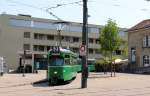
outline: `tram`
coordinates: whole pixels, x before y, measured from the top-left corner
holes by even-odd
[[[48,78],[49,84],[55,84],[60,83],[62,82],[71,80],[75,79],[75,78],[77,74],[77,70],[79,66],[77,63],[77,58],[78,58],[77,54],[76,54],[71,51],[67,49],[63,49],[58,46],[53,47],[50,51],[49,51],[47,55],[48,55]]]
[[[87,63],[88,61],[88,70],[91,72],[95,71],[95,69],[96,59],[88,59]]]
[[[90,72],[94,72],[95,70],[96,59],[89,59],[87,60],[88,68],[89,73]],[[77,69],[78,72],[81,72],[82,66],[82,62],[80,58],[77,59],[78,64]]]

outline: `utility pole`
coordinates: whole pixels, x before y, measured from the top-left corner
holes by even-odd
[[[88,50],[87,52],[88,48],[87,45],[88,47],[88,41],[87,43],[88,39],[88,32],[87,28],[88,24],[87,25],[87,20],[88,16],[87,18],[88,14],[87,1],[88,0],[83,0],[83,21],[82,36],[82,45],[85,46],[86,50],[86,54],[82,56],[82,75],[81,80],[82,78],[81,83],[81,88],[87,88],[87,84],[88,72],[87,60],[88,54]]]
[[[55,22],[53,23],[57,25],[57,38],[58,42],[57,40],[58,45],[56,46],[62,47],[61,38],[61,31],[64,29],[65,25],[69,25],[70,23],[62,20],[61,21]]]
[[[62,47],[61,40],[61,30],[57,30],[58,33],[57,34],[58,38],[57,36],[58,40],[58,46],[61,47]]]

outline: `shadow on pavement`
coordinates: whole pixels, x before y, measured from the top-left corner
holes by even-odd
[[[83,89],[81,88],[67,88],[65,89],[53,89],[56,90],[72,90],[79,89]]]
[[[110,78],[112,76],[89,76],[88,79],[92,79],[99,78]]]
[[[72,82],[72,79],[71,81],[59,82],[58,83],[54,85],[55,84],[50,84],[50,86],[47,79],[42,79],[44,80],[37,81],[32,84],[33,87],[49,87],[58,86],[62,86],[68,84]]]
[[[106,74],[102,73],[90,73],[88,74],[95,75],[106,75],[110,73],[107,72]]]

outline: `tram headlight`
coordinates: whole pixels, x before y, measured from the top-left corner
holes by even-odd
[[[54,74],[57,74],[59,72],[55,71]]]

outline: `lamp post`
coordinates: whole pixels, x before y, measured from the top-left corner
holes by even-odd
[[[83,55],[82,58],[82,73],[81,77],[82,75],[81,80],[81,88],[87,88],[87,82],[88,72],[87,59],[88,51],[87,53],[88,47],[87,49],[88,44],[87,40],[88,42],[88,33],[86,32],[88,32],[87,28],[88,24],[87,26],[88,11],[87,4],[87,0],[83,0],[83,21],[82,36],[82,45],[85,46],[86,50],[86,55]]]
[[[23,72],[22,76],[25,77],[25,64],[26,54],[26,50],[24,50],[23,57]]]
[[[61,31],[64,29],[65,25],[69,24],[69,22],[61,21],[53,23],[56,24],[57,24],[57,38],[58,42],[57,40],[57,46],[58,46],[62,47],[61,38]]]
[[[29,50],[24,50],[23,53],[23,72],[22,76],[25,77],[25,62],[27,53],[28,51],[28,53],[32,51]]]
[[[62,47],[61,40],[61,30],[63,29],[62,26],[63,25],[58,25],[57,30],[57,34],[58,38],[57,36],[58,41],[58,45],[61,47]]]

